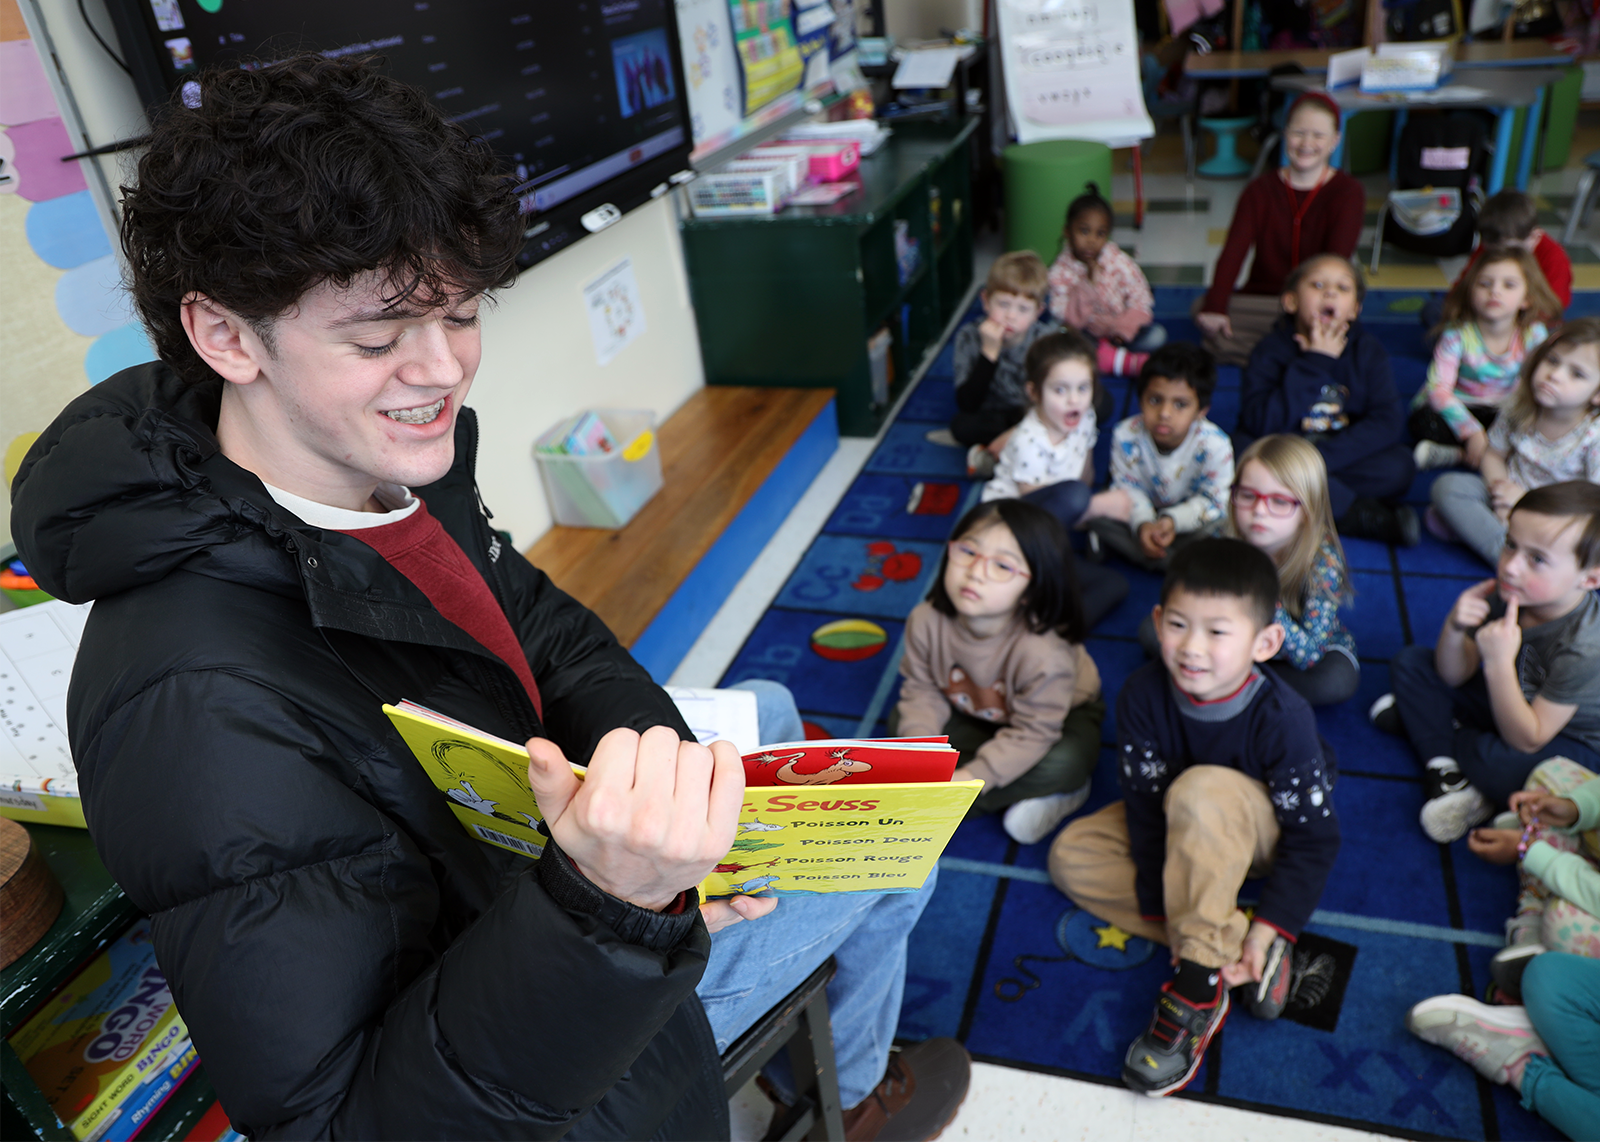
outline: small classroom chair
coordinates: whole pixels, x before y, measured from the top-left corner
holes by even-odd
[[[733,1098],[780,1049],[787,1048],[797,1090],[795,1105],[775,1116],[764,1142],[792,1142],[804,1138],[817,1142],[844,1142],[844,1127],[825,988],[836,972],[836,961],[831,957],[761,1018],[721,1055],[727,1098]]]

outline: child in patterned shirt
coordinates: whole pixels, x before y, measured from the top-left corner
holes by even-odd
[[[1314,707],[1346,701],[1357,691],[1360,675],[1354,640],[1337,615],[1341,605],[1350,602],[1349,575],[1331,511],[1325,465],[1316,447],[1298,436],[1274,435],[1259,439],[1242,453],[1231,492],[1232,510],[1229,519],[1232,533],[1270,555],[1279,573],[1281,595],[1274,620],[1285,630],[1282,648],[1269,664],[1279,678]]]
[[[1166,331],[1153,321],[1153,295],[1147,279],[1133,259],[1109,239],[1113,223],[1113,209],[1094,182],[1088,182],[1085,192],[1068,205],[1062,237],[1062,249],[1049,271],[1049,309],[1055,319],[1098,340],[1097,365],[1099,372],[1123,376],[1138,375],[1146,355],[1166,342]]]
[[[1224,525],[1226,501],[1234,470],[1232,445],[1227,433],[1206,418],[1216,383],[1216,365],[1210,353],[1194,344],[1172,343],[1153,352],[1135,382],[1141,412],[1119,423],[1114,430],[1111,454],[1111,487],[1126,493],[1132,506],[1127,520],[1100,518],[1090,524],[1092,546],[1098,541],[1139,566],[1152,570],[1164,570],[1174,552],[1191,541],[1216,533]]]
[[[1427,523],[1434,534],[1466,544],[1491,566],[1497,562],[1506,534],[1506,523],[1513,505],[1528,490],[1571,480],[1600,481],[1600,319],[1586,318],[1573,321],[1534,351],[1525,363],[1518,387],[1489,430],[1479,473],[1443,473],[1433,485]]]
[[[1532,255],[1517,247],[1501,246],[1486,250],[1451,288],[1445,302],[1443,332],[1435,348],[1426,383],[1414,399],[1407,427],[1417,442],[1413,456],[1419,470],[1464,464],[1477,469],[1488,447],[1487,431],[1503,402],[1513,391],[1525,357],[1547,338],[1545,319],[1560,318],[1561,308]]]

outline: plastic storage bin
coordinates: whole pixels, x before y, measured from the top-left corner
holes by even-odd
[[[560,525],[614,529],[622,527],[661,489],[663,482],[659,450],[655,439],[653,414],[646,411],[595,410],[619,446],[617,451],[603,455],[569,455],[545,450],[557,446],[577,422],[578,416],[569,417],[542,434],[535,442],[534,450],[554,518]]]

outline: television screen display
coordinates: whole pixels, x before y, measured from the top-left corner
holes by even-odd
[[[685,168],[691,141],[673,0],[473,0],[469,3],[417,0],[108,0],[141,96],[151,103],[165,100],[200,68],[217,64],[251,66],[306,49],[330,55],[377,54],[392,74],[427,91],[445,114],[491,144],[515,174],[529,239],[522,263],[529,265],[653,196],[670,177]]]

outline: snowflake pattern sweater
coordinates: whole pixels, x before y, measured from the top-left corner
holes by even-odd
[[[1161,454],[1139,415],[1134,415],[1115,425],[1110,456],[1111,488],[1124,490],[1133,502],[1128,524],[1132,530],[1162,514],[1171,518],[1179,534],[1187,534],[1223,518],[1234,477],[1233,447],[1227,433],[1204,417],[1197,417],[1184,440],[1169,453]]]
[[[1235,695],[1207,703],[1195,702],[1175,689],[1162,663],[1152,661],[1133,673],[1123,686],[1117,705],[1119,779],[1125,802],[1131,854],[1136,866],[1136,895],[1141,914],[1153,918],[1165,916],[1163,881],[1166,845],[1165,793],[1175,777],[1193,764],[1228,766],[1264,783],[1281,830],[1272,867],[1254,916],[1294,940],[1315,910],[1340,847],[1339,823],[1330,798],[1337,776],[1335,754],[1318,733],[1311,706],[1268,671],[1257,670]]]

